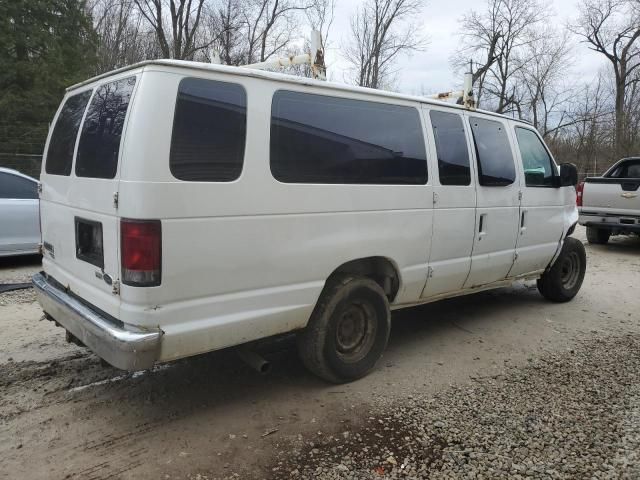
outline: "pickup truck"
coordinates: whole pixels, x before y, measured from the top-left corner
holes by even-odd
[[[579,223],[587,228],[587,240],[593,244],[606,244],[611,235],[640,234],[640,157],[621,159],[616,163],[600,177],[587,177],[577,188],[577,203],[579,211]]]

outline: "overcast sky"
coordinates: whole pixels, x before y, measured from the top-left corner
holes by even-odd
[[[424,32],[430,39],[429,44],[424,52],[415,53],[409,58],[403,57],[396,63],[400,71],[398,77],[398,90],[407,93],[420,93],[423,87],[426,93],[445,91],[460,87],[462,82],[462,78],[455,78],[450,65],[450,59],[455,50],[459,39],[456,35],[460,28],[459,19],[466,12],[471,10],[482,11],[486,8],[486,0],[426,0],[426,5],[421,16]],[[329,44],[326,54],[329,80],[342,82],[346,74],[345,70],[347,66],[339,54],[340,46],[348,41],[350,30],[349,19],[363,0],[337,0],[335,19],[330,33]],[[576,39],[574,43],[573,64],[567,68],[567,75],[583,81],[594,78],[604,63],[602,56],[591,51]],[[578,14],[578,0],[553,0],[549,2],[553,13],[552,22],[561,27],[568,22],[574,22]]]

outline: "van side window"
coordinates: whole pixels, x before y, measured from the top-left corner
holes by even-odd
[[[516,127],[516,136],[523,164],[526,186],[529,187],[551,187],[555,186],[554,180],[556,169],[551,158],[542,142],[536,133],[531,130],[519,127]]]
[[[394,105],[289,91],[279,91],[274,94],[272,105],[270,157],[271,170],[274,177],[281,182],[294,183],[362,184],[425,184],[427,180],[427,168],[425,146],[418,110],[412,107]]]
[[[246,136],[247,108],[246,91],[238,84],[194,78],[184,78],[179,84],[174,119],[170,153],[170,169],[174,177],[181,180],[194,181],[226,182],[236,180],[242,172]]]
[[[477,117],[470,117],[479,170],[479,184],[486,186],[505,186],[513,184],[516,178],[514,160],[508,137],[503,124],[499,122]]]
[[[112,179],[116,174],[122,133],[125,119],[135,82],[135,76],[102,85],[96,89],[83,123],[82,131],[79,142],[75,168],[75,172],[78,177],[86,177]]]
[[[61,175],[68,176],[71,171],[75,145],[80,124],[88,102],[91,96],[91,89],[84,92],[68,97],[63,106],[53,129],[47,153],[46,160],[45,170],[47,174]]]
[[[465,132],[460,115],[432,110],[430,116],[438,159],[439,179],[441,185],[470,185],[471,181],[469,156]]]

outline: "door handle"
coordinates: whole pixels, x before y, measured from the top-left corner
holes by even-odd
[[[527,228],[526,225],[526,216],[527,212],[528,211],[524,210],[521,212],[520,227],[520,235],[524,235],[525,232]]]
[[[486,231],[487,215],[485,212],[484,214],[480,214],[478,224],[478,240],[482,240],[482,238],[486,235]]]

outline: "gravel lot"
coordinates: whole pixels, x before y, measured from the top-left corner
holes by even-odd
[[[640,478],[640,335],[627,335],[622,337],[582,341],[569,351],[533,359],[524,367],[509,368],[503,374],[476,378],[471,384],[453,386],[433,396],[412,396],[400,402],[387,403],[385,397],[379,397],[364,424],[354,432],[345,431],[330,439],[314,443],[297,442],[293,444],[293,455],[288,451],[280,451],[280,461],[273,471],[276,477],[323,478],[474,478]]]
[[[0,479],[82,479],[355,478],[640,478],[640,296],[640,239],[621,236],[606,246],[587,246],[588,269],[584,287],[574,301],[561,305],[545,302],[530,283],[395,312],[389,348],[377,369],[370,376],[348,385],[328,385],[305,373],[288,339],[262,346],[274,369],[270,375],[261,376],[239,362],[234,351],[217,352],[169,364],[141,374],[128,374],[103,366],[92,353],[65,342],[63,331],[44,319],[31,289],[0,294],[0,473]],[[0,283],[22,282],[39,269],[37,259],[0,260]]]

